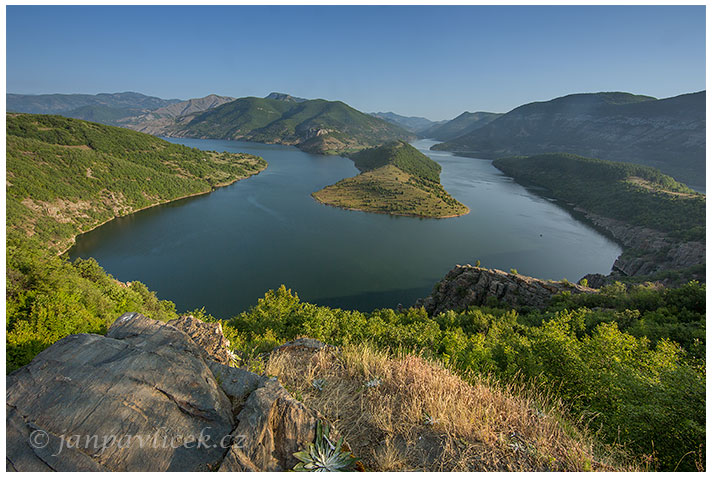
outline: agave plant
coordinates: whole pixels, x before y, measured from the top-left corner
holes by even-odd
[[[293,454],[300,462],[293,469],[297,471],[322,472],[333,472],[352,471],[357,458],[353,457],[350,452],[342,450],[344,438],[340,438],[335,445],[329,439],[330,430],[328,424],[323,424],[320,420],[317,424],[315,442],[308,445],[307,449]]]
[[[319,391],[323,391],[323,387],[327,384],[325,379],[314,379],[312,383],[313,387],[317,390]]]

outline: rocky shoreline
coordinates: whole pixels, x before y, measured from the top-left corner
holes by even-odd
[[[609,218],[594,214],[578,207],[574,207],[574,211],[581,214],[596,227],[605,231],[624,247],[624,252],[617,258],[612,267],[612,276],[627,276],[648,275],[664,271],[688,268],[706,263],[706,244],[696,241],[679,241],[662,232],[647,228],[628,224],[622,221]]]

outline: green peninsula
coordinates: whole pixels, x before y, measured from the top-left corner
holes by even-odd
[[[35,242],[57,253],[71,246],[75,236],[107,221],[148,207],[185,197],[201,194],[250,176],[266,168],[267,162],[254,155],[210,152],[171,143],[149,135],[121,128],[57,116],[7,113],[7,172],[6,185],[8,242],[25,245],[29,242]]]
[[[442,186],[439,178],[441,166],[404,141],[395,141],[359,152],[350,157],[362,174],[342,180],[335,184],[324,188],[312,194],[315,199],[324,204],[361,211],[398,215],[438,218],[454,217],[469,213],[469,209],[451,196]]]

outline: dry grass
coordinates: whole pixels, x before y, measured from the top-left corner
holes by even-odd
[[[671,191],[664,189],[659,185],[653,183],[642,178],[633,176],[627,178],[627,182],[647,190],[655,192],[661,192],[673,196],[687,198],[692,198],[698,195],[694,193],[687,193],[675,191]]]
[[[337,353],[333,349],[317,352],[295,349],[272,353],[266,366],[266,373],[278,377],[288,390],[307,405],[320,412],[338,428],[368,470],[379,471],[560,471],[621,470],[594,455],[593,442],[575,429],[567,430],[552,414],[539,411],[533,398],[523,398],[522,390],[513,390],[485,381],[474,381],[470,384],[440,366],[415,356],[407,355],[393,358],[363,346],[350,346]],[[316,379],[323,380],[320,391],[313,384]]]

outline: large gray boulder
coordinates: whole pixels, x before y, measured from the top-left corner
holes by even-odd
[[[8,469],[30,471],[50,468],[57,471],[89,471],[103,469],[114,471],[207,471],[221,463],[225,450],[218,441],[230,434],[234,424],[231,402],[218,385],[199,348],[190,338],[170,325],[148,319],[138,314],[125,314],[112,325],[106,336],[81,334],[65,337],[41,353],[31,363],[7,376],[8,435],[7,458]]]
[[[275,380],[216,362],[210,358],[220,359],[226,341],[216,324],[204,324],[193,318],[183,318],[172,325],[148,319],[140,314],[128,313],[116,320],[106,335],[80,334],[65,337],[42,352],[30,363],[7,376],[6,467],[8,471],[275,471],[291,469],[296,463],[293,453],[304,449],[315,440],[318,415],[293,397]]]

